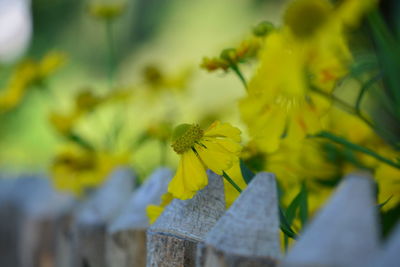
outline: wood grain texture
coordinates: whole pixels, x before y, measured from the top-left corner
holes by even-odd
[[[155,223],[151,226],[147,232],[147,266],[195,266],[196,247],[198,243],[203,241],[206,234],[215,224],[225,211],[224,187],[221,177],[211,172],[208,172],[209,184],[202,190],[197,193],[192,199],[186,200],[181,200],[175,199],[168,205]]]
[[[209,267],[218,266],[275,266],[280,258],[279,222],[278,207],[278,201],[275,178],[273,174],[264,172],[256,175],[256,176],[238,198],[205,237],[205,241],[204,260],[198,259],[198,267],[205,266]]]
[[[379,241],[377,214],[377,210],[374,198],[375,189],[373,179],[366,173],[356,173],[347,176],[339,186],[333,196],[310,223],[289,252],[282,266],[334,266],[338,267],[357,266],[363,261],[374,254],[378,249]]]
[[[70,196],[58,192],[54,190],[48,178],[41,175],[25,175],[20,177],[16,177],[13,181],[6,181],[7,185],[0,190],[2,206],[0,210],[4,216],[0,228],[0,232],[6,231],[5,236],[2,235],[1,239],[6,238],[4,245],[8,247],[8,251],[4,251],[2,245],[0,247],[2,257],[0,266],[19,266],[26,267],[41,266],[48,267],[55,266],[55,234],[56,220],[57,216],[65,210],[72,200]]]
[[[82,206],[77,212],[73,226],[73,234],[74,252],[76,256],[74,266],[91,267],[106,267],[106,232],[107,226],[121,211],[132,193],[135,177],[131,170],[124,168],[120,168],[113,172],[108,179]]]
[[[142,186],[133,193],[128,203],[124,208],[120,215],[110,224],[107,230],[107,258],[108,266],[113,267],[123,267],[138,266],[136,267],[146,266],[146,232],[149,225],[149,221],[146,212],[146,207],[151,204],[160,205],[161,197],[167,190],[168,184],[172,176],[171,170],[167,168],[159,168],[144,182]]]

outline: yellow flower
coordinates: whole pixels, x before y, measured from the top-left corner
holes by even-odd
[[[146,212],[149,219],[150,224],[153,224],[161,214],[166,206],[173,200],[173,195],[167,192],[168,193],[163,194],[161,198],[161,202],[160,205],[148,205],[146,208]]]
[[[30,86],[39,85],[65,63],[65,55],[58,52],[50,52],[43,57],[40,61],[26,60],[19,64],[10,79],[6,87],[0,96],[0,113],[9,111],[17,107],[22,101]]]
[[[172,130],[172,126],[171,123],[167,122],[159,122],[161,123],[156,123],[152,124],[148,127],[146,131],[146,135],[152,138],[165,142],[170,138]]]
[[[249,129],[250,135],[259,146],[268,153],[272,152],[279,148],[280,143],[283,138],[292,139],[297,142],[309,134],[313,134],[321,128],[320,119],[330,105],[328,100],[315,93],[315,88],[329,94],[333,89],[339,79],[346,75],[350,63],[352,59],[344,32],[349,23],[343,19],[343,14],[347,12],[356,12],[359,18],[369,5],[355,5],[356,0],[345,1],[339,8],[333,6],[326,0],[297,0],[291,2],[285,13],[283,27],[274,31],[267,36],[261,52],[259,68],[248,84],[248,96],[241,100],[240,107],[242,117]]]
[[[184,199],[192,198],[197,191],[205,187],[208,183],[206,168],[210,169],[218,175],[222,175],[224,171],[230,169],[237,160],[241,149],[240,140],[241,142],[240,130],[226,123],[221,123],[216,120],[208,129],[204,131],[197,125],[182,124],[175,129],[172,147],[181,157],[181,159],[176,173],[169,185],[168,190],[175,198]]]
[[[67,136],[71,134],[74,126],[79,118],[80,117],[78,113],[73,113],[69,115],[65,115],[58,113],[54,112],[50,112],[49,120],[51,124],[58,133],[64,136]]]
[[[378,184],[379,191],[378,198],[378,203],[382,203],[390,198],[389,202],[383,207],[383,210],[388,210],[394,207],[400,203],[400,170],[384,163],[380,163],[375,170],[375,178]]]
[[[144,86],[148,88],[150,92],[159,92],[163,90],[172,90],[181,91],[186,88],[188,82],[192,74],[192,69],[188,68],[184,68],[177,73],[169,74],[167,73],[159,66],[155,64],[149,64],[142,69],[143,80]]]
[[[252,37],[247,39],[243,41],[235,48],[229,48],[222,51],[219,57],[215,57],[211,58],[207,57],[204,57],[200,67],[209,71],[210,72],[221,69],[221,70],[226,71],[234,65],[248,61],[248,60],[256,57],[263,43],[263,39],[259,37]]]
[[[91,15],[97,18],[107,20],[112,20],[120,16],[126,9],[126,5],[123,3],[94,3],[90,5],[88,10],[90,15]]]
[[[77,195],[78,196],[85,194],[88,190],[100,185],[111,172],[115,168],[122,165],[127,165],[129,161],[129,155],[124,153],[114,154],[90,150],[75,144],[64,147],[56,156],[51,166],[52,178],[56,188],[63,191],[68,191]]]

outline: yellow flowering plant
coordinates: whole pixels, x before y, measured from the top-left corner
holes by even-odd
[[[167,191],[177,198],[182,199],[192,198],[197,191],[202,189],[208,184],[208,180],[206,172],[207,168],[219,175],[224,175],[226,171],[232,167],[234,163],[238,161],[238,157],[241,150],[240,143],[241,139],[240,135],[241,133],[239,129],[234,127],[229,124],[216,121],[205,130],[203,130],[197,125],[183,124],[176,127],[173,136],[173,142],[172,146],[175,152],[180,155],[180,160],[177,171],[170,183]]]

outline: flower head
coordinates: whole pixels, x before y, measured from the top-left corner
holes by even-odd
[[[123,13],[126,8],[125,4],[123,3],[94,3],[89,6],[89,7],[88,11],[90,15],[99,19],[106,20],[112,20],[118,17]]]
[[[179,126],[175,129],[172,147],[181,157],[181,159],[176,173],[169,185],[168,190],[175,198],[186,199],[193,197],[195,193],[205,187],[208,183],[206,169],[210,169],[219,175],[232,167],[234,163],[238,161],[238,156],[241,150],[241,145],[239,144],[241,140],[240,134],[240,130],[226,123],[221,123],[216,120],[208,129],[203,130],[197,125],[184,124]]]

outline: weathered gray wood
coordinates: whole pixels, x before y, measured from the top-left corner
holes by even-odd
[[[17,210],[15,202],[13,200],[15,195],[12,193],[15,192],[16,184],[17,179],[1,178],[0,181],[0,218],[7,218],[5,219],[0,219],[0,266],[18,266],[18,260],[17,239],[19,218],[19,214]]]
[[[306,228],[292,248],[284,261],[283,266],[332,266],[339,267],[358,266],[361,261],[372,255],[377,251],[379,244],[379,240],[377,216],[376,204],[374,202],[374,183],[371,177],[365,173],[355,173],[346,177],[326,206],[320,211]]]
[[[129,169],[121,168],[113,172],[105,183],[81,207],[75,216],[75,220],[73,228],[74,248],[75,257],[73,266],[106,267],[106,244],[105,240],[106,232],[106,226],[119,214],[131,195],[133,189],[135,176]]]
[[[133,193],[128,203],[124,208],[122,212],[109,226],[107,230],[107,258],[108,266],[113,267],[117,267],[146,266],[146,231],[149,226],[149,221],[146,212],[146,207],[151,204],[159,205],[161,201],[161,197],[167,190],[168,184],[172,177],[172,173],[170,169],[166,168],[158,168],[144,183],[144,184]]]
[[[205,266],[209,267],[226,266],[275,266],[280,258],[279,224],[278,201],[275,178],[273,174],[264,172],[256,175],[249,185],[205,237],[205,248],[200,246],[197,267]]]
[[[195,261],[196,247],[198,243],[203,241],[206,234],[215,224],[225,211],[225,206],[223,182],[221,177],[211,172],[208,172],[209,184],[202,190],[197,193],[192,199],[186,200],[180,200],[176,199],[171,202],[153,225],[147,230],[147,266],[168,267],[175,267],[184,266],[186,267],[195,266]]]
[[[57,217],[56,222],[56,243],[55,247],[56,251],[56,265],[54,266],[61,267],[71,267],[75,265],[73,260],[75,256],[74,252],[73,233],[73,227],[74,217],[75,211],[77,207],[77,203],[78,202],[74,201],[66,212]]]
[[[400,266],[400,221],[394,230],[390,235],[387,242],[383,247],[375,256],[373,260],[366,263],[362,266],[375,267],[382,267],[380,266],[389,267],[396,267]]]
[[[22,177],[7,181],[2,181],[1,200],[2,204],[0,209],[2,214],[1,228],[5,235],[1,237],[2,241],[0,266],[20,266],[25,267],[36,266],[55,266],[55,249],[54,251],[55,235],[56,217],[66,209],[73,199],[69,196],[58,192],[53,189],[48,179],[41,176],[22,176]],[[3,245],[9,249],[4,251]]]
[[[55,266],[56,258],[55,244],[56,242],[56,218],[68,209],[73,201],[72,197],[54,190],[48,179],[44,178],[31,178],[21,179],[21,183],[19,186],[21,192],[19,200],[21,204],[21,224],[19,232],[20,236],[20,257],[21,259],[20,266]]]

